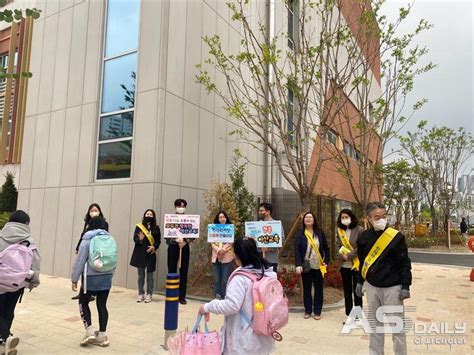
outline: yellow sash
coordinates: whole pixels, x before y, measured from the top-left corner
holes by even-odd
[[[152,235],[143,224],[140,223],[136,225],[143,233],[147,238],[151,246],[154,246],[155,242],[154,237]]]
[[[351,252],[353,251],[353,248],[349,241],[349,240],[347,237],[346,231],[340,228],[338,228],[338,234],[343,245],[346,248]],[[359,270],[359,265],[360,263],[358,257],[356,256],[353,260],[352,258],[353,267],[352,265],[352,270]]]
[[[327,271],[327,267],[324,263],[318,248],[313,238],[313,237],[308,230],[307,231],[306,228],[304,233],[310,244],[313,249],[317,254],[319,264],[321,272],[323,279]]]
[[[364,261],[361,272],[364,279],[366,278],[367,273],[369,269],[382,253],[394,238],[397,235],[398,231],[394,229],[389,227],[384,232],[378,239],[369,252]]]

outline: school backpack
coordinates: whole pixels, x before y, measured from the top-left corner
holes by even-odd
[[[28,286],[29,280],[34,274],[32,270],[33,256],[33,252],[36,248],[32,246],[27,241],[28,245],[20,244],[14,244],[8,247],[1,252],[0,253],[0,294],[10,292],[15,292],[23,288]]]
[[[105,232],[101,232],[92,238],[90,242],[88,262],[90,267],[96,271],[101,272],[107,272],[112,270],[116,267],[117,263],[117,257],[118,251],[116,242],[113,236]]]
[[[252,281],[253,309],[253,318],[249,318],[241,309],[240,314],[248,324],[252,326],[253,330],[256,335],[272,336],[276,341],[282,341],[282,336],[278,331],[288,323],[289,315],[289,303],[280,282],[276,279],[264,275],[260,280],[258,275],[241,269],[237,269],[231,276],[229,281],[237,275],[242,275],[248,278]]]

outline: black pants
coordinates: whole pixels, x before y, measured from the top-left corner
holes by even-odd
[[[22,289],[18,291],[0,294],[0,340],[5,341],[10,335],[10,331],[11,327],[14,317],[14,311],[18,301],[20,297],[24,290]]]
[[[314,310],[314,314],[320,316],[322,311],[323,301],[323,291],[324,281],[321,273],[319,269],[311,269],[311,271],[306,273],[302,273],[303,293],[305,312],[305,314],[312,314]],[[313,300],[312,294],[312,290],[313,284],[315,291]]]
[[[278,263],[270,263],[270,265],[273,269],[273,270],[276,274],[278,271]]]
[[[189,266],[190,254],[190,248],[188,243],[182,248],[181,263],[181,267],[179,271],[180,276],[179,293],[179,300],[186,300],[187,283],[187,279]],[[168,246],[168,273],[178,273],[179,248],[180,249],[178,244],[173,243]]]
[[[86,328],[92,325],[91,314],[89,304],[91,296],[95,295],[96,299],[96,303],[98,312],[100,332],[105,332],[107,327],[108,319],[108,311],[106,305],[110,290],[96,291],[89,291],[86,293],[84,293],[84,289],[81,288],[80,292],[79,305],[80,314],[84,324],[85,328]]]
[[[353,305],[362,307],[362,298],[357,296],[355,293],[355,291],[357,284],[357,271],[352,269],[348,268],[341,267],[340,271],[342,277],[344,294],[345,302],[345,312],[347,317],[349,315],[353,307]],[[352,303],[354,298],[354,304]]]

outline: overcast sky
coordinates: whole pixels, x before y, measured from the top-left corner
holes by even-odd
[[[411,105],[422,98],[428,98],[428,102],[423,109],[419,110],[407,125],[407,129],[414,131],[419,120],[427,120],[431,124],[440,126],[445,125],[453,128],[464,127],[472,133],[474,125],[474,93],[473,89],[474,77],[474,59],[473,34],[474,0],[445,1],[435,0],[415,0],[411,14],[400,31],[413,30],[420,19],[424,18],[434,25],[432,29],[419,36],[418,43],[422,45],[427,45],[431,52],[426,56],[438,66],[430,72],[423,75],[416,80],[414,90],[409,97]],[[390,18],[394,20],[397,16],[399,8],[407,5],[411,1],[388,0],[382,11]],[[398,141],[391,141],[386,153],[399,147]]]

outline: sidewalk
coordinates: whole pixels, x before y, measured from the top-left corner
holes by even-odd
[[[74,294],[70,289],[70,282],[66,279],[43,275],[41,287],[30,293],[25,293],[22,303],[18,305],[12,331],[21,338],[18,354],[79,354],[83,353],[104,354],[167,354],[161,347],[163,336],[164,301],[162,296],[156,295],[152,304],[139,304],[135,303],[136,291],[114,287],[109,298],[109,317],[108,334],[111,344],[109,348],[87,347],[80,347],[79,343],[83,335],[83,326],[80,318],[76,301],[69,300]],[[458,335],[437,335],[442,337],[465,338],[465,344],[454,347],[450,350],[448,345],[433,345],[429,347],[415,344],[415,337],[412,330],[407,336],[409,354],[420,353],[450,353],[463,354],[472,353],[474,346],[473,310],[474,302],[474,283],[469,281],[470,269],[422,264],[413,264],[413,275],[412,298],[406,302],[406,306],[416,306],[416,312],[406,313],[415,323],[429,325],[429,322],[447,322],[451,331],[455,322],[467,322],[466,334]],[[344,313],[343,309],[323,313],[321,321],[303,320],[302,314],[290,313],[289,325],[282,331],[283,341],[277,344],[277,354],[368,354],[368,336],[357,330],[350,335],[340,335]],[[200,302],[189,301],[187,306],[180,306],[179,328],[192,327]],[[221,327],[223,317],[212,315],[209,329],[217,329]],[[386,335],[386,354],[393,354],[391,337]],[[98,323],[95,307],[92,303],[93,322]]]

